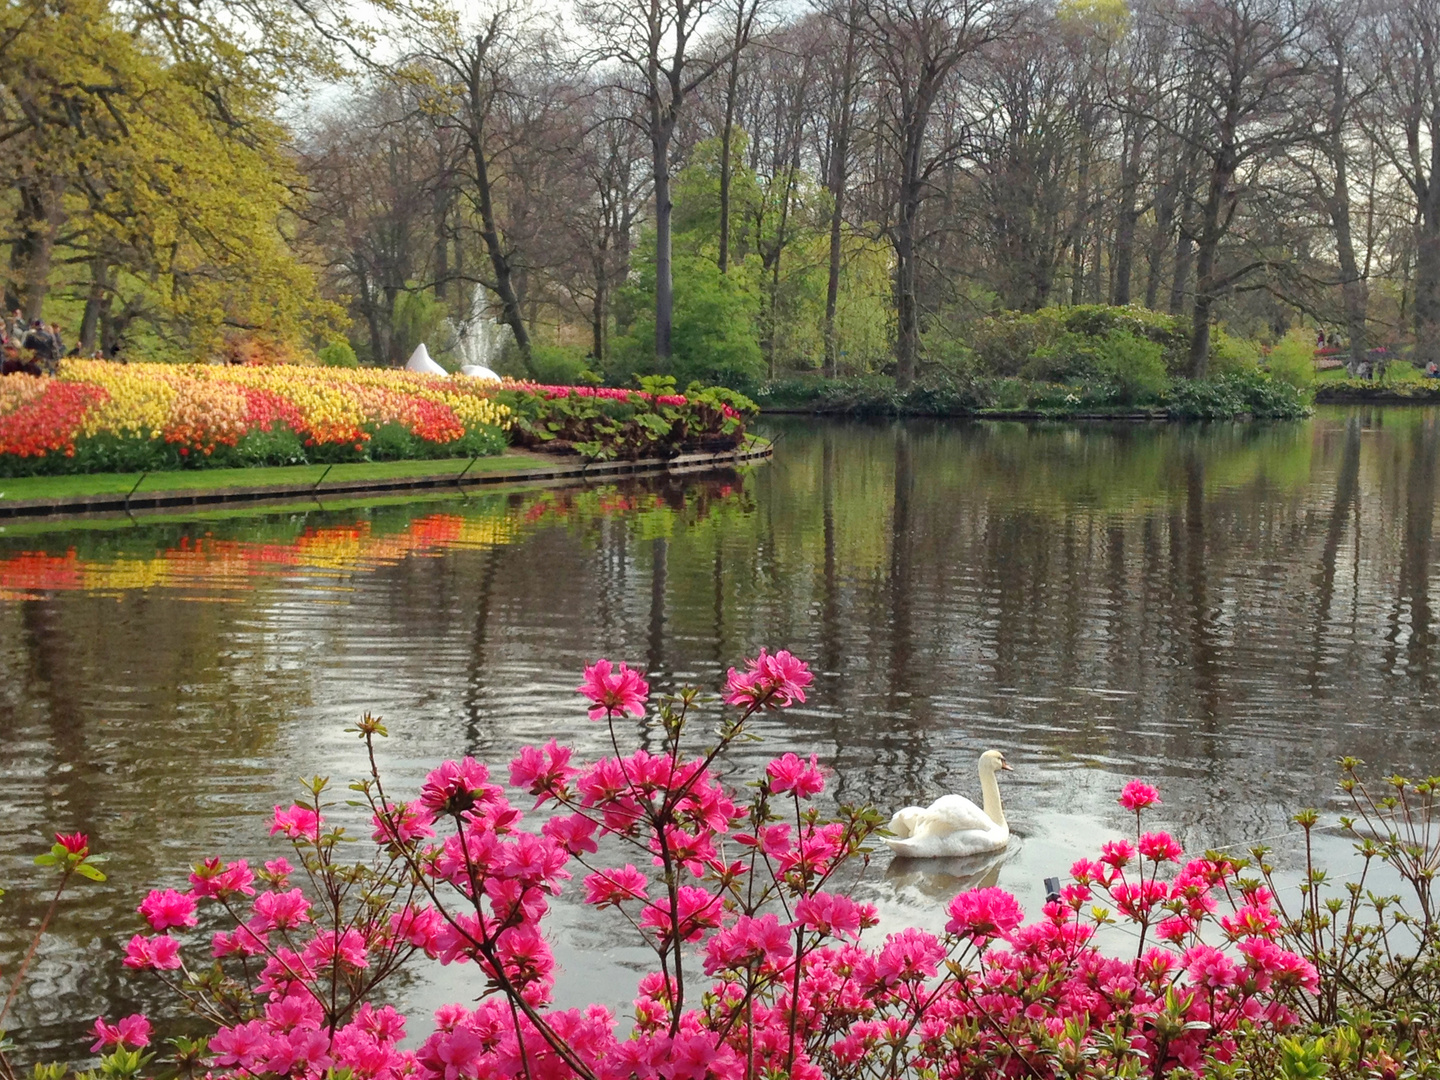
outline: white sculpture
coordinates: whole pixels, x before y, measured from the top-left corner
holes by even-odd
[[[448,377],[448,372],[430,357],[426,345],[422,342],[416,348],[405,365],[405,370],[444,377]]]

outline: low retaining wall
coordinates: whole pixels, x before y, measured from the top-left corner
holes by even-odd
[[[128,495],[115,493],[28,500],[0,498],[0,519],[101,514],[120,514],[194,507],[285,502],[296,499],[321,499],[325,496],[353,496],[382,495],[409,490],[464,489],[533,483],[582,482],[632,476],[702,472],[770,458],[774,444],[754,437],[735,451],[684,453],[669,459],[656,458],[586,463],[571,459],[551,462],[536,454],[513,470],[497,470],[462,476],[455,473],[324,483],[278,484],[248,487],[138,491]]]

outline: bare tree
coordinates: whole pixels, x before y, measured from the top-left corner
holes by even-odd
[[[1246,191],[1256,184],[1264,166],[1310,135],[1313,121],[1303,99],[1307,70],[1298,43],[1304,26],[1302,9],[1292,0],[1193,0],[1179,11],[1179,48],[1200,120],[1193,128],[1173,132],[1195,149],[1209,171],[1194,233],[1196,278],[1189,366],[1193,377],[1205,375],[1209,353],[1210,329],[1217,301],[1269,262],[1262,254],[1248,254],[1227,267],[1220,264],[1221,244],[1229,235]]]
[[[886,232],[895,252],[894,297],[897,318],[896,380],[906,387],[916,378],[920,339],[917,275],[921,254],[917,249],[922,204],[933,193],[932,176],[959,151],[963,138],[932,139],[931,122],[936,104],[960,64],[1013,25],[1014,15],[1003,0],[863,0],[860,24],[861,37],[873,60],[877,95],[876,135],[889,173]]]
[[[670,360],[673,316],[672,244],[672,144],[688,99],[748,41],[748,24],[741,11],[736,34],[726,49],[697,52],[698,38],[720,0],[579,0],[576,7],[592,33],[600,42],[599,55],[621,62],[637,79],[618,82],[621,87],[635,89],[643,103],[642,124],[650,143],[656,239],[656,356],[663,365]]]

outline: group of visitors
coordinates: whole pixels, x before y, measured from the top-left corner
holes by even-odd
[[[0,352],[4,352],[0,366],[0,373],[7,374],[19,372],[31,374],[53,373],[64,351],[63,339],[59,325],[53,323],[48,326],[39,318],[27,322],[20,311],[16,310],[0,324]]]
[[[58,323],[47,324],[39,318],[27,321],[20,310],[15,310],[8,318],[0,319],[0,375],[23,373],[35,375],[55,374],[62,356],[79,356],[79,346],[72,347],[67,352],[61,327]],[[117,345],[111,352],[111,359],[118,359],[119,350]],[[103,354],[97,350],[93,357],[103,359]]]

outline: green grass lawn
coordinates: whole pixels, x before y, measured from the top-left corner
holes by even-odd
[[[1405,360],[1390,364],[1381,385],[1405,382],[1424,382],[1424,373]],[[1344,365],[1338,367],[1316,372],[1315,381],[1319,383],[1348,381],[1350,377]]]
[[[164,490],[218,490],[279,485],[313,485],[323,477],[326,485],[333,483],[428,476],[458,475],[469,467],[468,475],[509,471],[536,464],[535,455],[509,452],[501,455],[476,459],[472,466],[470,458],[352,463],[348,464],[190,470],[148,473],[104,473],[77,475],[0,478],[0,500],[52,499],[131,492],[144,475],[136,494]]]

